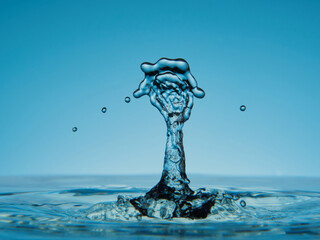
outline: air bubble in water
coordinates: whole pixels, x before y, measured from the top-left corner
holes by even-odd
[[[240,108],[241,111],[245,111],[246,110],[246,106],[245,105],[241,105]]]
[[[243,199],[242,201],[241,199],[240,204],[242,207],[246,207],[246,203]]]
[[[130,97],[126,97],[125,100],[126,103],[129,103],[131,101]]]
[[[72,130],[74,132],[76,132],[78,130],[77,127],[73,127]]]
[[[104,107],[101,109],[102,113],[106,113],[107,109],[108,108]]]

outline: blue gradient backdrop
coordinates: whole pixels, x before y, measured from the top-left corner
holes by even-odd
[[[186,59],[190,63],[191,71],[206,94],[205,99],[196,99],[191,117],[184,127],[184,140],[188,173],[235,175],[271,175],[320,176],[320,43],[320,1],[248,1],[98,1],[48,1],[0,0],[0,7],[0,175],[77,174],[130,174],[161,173],[163,161],[166,133],[165,123],[158,111],[150,104],[148,98],[133,99],[132,94],[144,76],[139,66],[143,61],[154,62],[162,57]],[[244,113],[238,109],[243,103],[248,107]],[[125,96],[130,96],[132,100],[128,105],[124,101]],[[103,106],[109,108],[106,114],[100,113]],[[78,127],[77,133],[71,132],[74,126]]]

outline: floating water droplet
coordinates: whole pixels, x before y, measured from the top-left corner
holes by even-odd
[[[74,132],[76,132],[78,130],[77,127],[73,127],[72,130]]]
[[[240,204],[242,207],[246,207],[246,203],[243,199],[242,201],[241,199]]]
[[[107,109],[108,108],[104,107],[101,109],[102,113],[106,113]]]
[[[129,103],[131,101],[130,97],[126,97],[125,100],[126,103]]]
[[[241,111],[245,111],[246,110],[246,106],[245,105],[241,105],[240,108]]]

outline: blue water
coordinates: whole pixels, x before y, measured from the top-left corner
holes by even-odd
[[[134,199],[126,198],[120,198],[118,203],[114,206],[106,205],[100,205],[91,212],[92,217],[99,218],[113,218],[120,214],[126,218],[137,218],[144,216],[169,219],[174,217],[196,219],[205,218],[212,213],[219,210],[211,208],[218,206],[218,202],[220,203],[229,202],[229,211],[237,211],[238,207],[233,204],[233,197],[224,200],[225,195],[205,189],[200,189],[193,191],[189,186],[190,181],[187,176],[185,165],[186,160],[183,143],[183,127],[186,121],[190,118],[192,109],[194,105],[194,97],[201,98],[205,97],[205,92],[199,87],[197,81],[191,73],[189,65],[186,60],[180,58],[176,59],[161,58],[155,63],[145,62],[141,64],[141,70],[146,74],[138,88],[133,94],[136,98],[147,95],[152,105],[157,108],[165,120],[167,128],[167,137],[162,175],[160,181],[149,191],[145,195]],[[112,212],[111,208],[117,208]]]
[[[185,156],[183,144],[183,125],[190,117],[194,102],[193,97],[202,98],[205,94],[191,73],[188,63],[182,59],[170,59],[164,58],[154,63],[142,63],[141,68],[146,76],[133,95],[137,98],[147,94],[153,106],[157,108],[166,121],[167,133],[163,171],[159,183],[153,186],[157,179],[153,176],[111,176],[35,177],[9,177],[0,179],[0,239],[155,239],[211,239],[215,238],[258,239],[305,239],[320,238],[320,179],[312,178],[260,178],[197,176],[191,176],[192,182],[188,178],[185,169]],[[131,98],[126,97],[124,102],[129,103]],[[104,114],[107,110],[104,106],[101,110]],[[239,110],[246,111],[244,104]],[[77,126],[72,131],[77,132]]]
[[[145,194],[158,179],[154,176],[103,176],[37,177],[0,177],[0,239],[143,239],[205,239],[221,238],[252,239],[320,239],[320,178],[291,178],[279,177],[271,178],[220,177],[196,175],[190,175],[192,189],[204,187],[238,195],[247,203],[245,207],[240,207],[240,200],[236,201],[239,210],[236,214],[223,210],[223,205],[219,210],[219,214],[202,220],[194,220],[179,218],[168,220],[144,217],[140,221],[90,220],[83,214],[94,205],[101,202],[112,203],[116,201],[119,195],[136,197]]]

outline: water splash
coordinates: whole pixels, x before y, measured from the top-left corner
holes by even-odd
[[[132,204],[136,208],[144,215],[150,216],[154,217],[154,213],[159,213],[161,218],[183,217],[200,218],[204,218],[210,213],[210,207],[214,205],[216,195],[200,192],[196,194],[190,189],[189,185],[190,181],[187,177],[185,169],[185,155],[183,145],[183,134],[182,129],[185,123],[190,117],[194,101],[194,96],[200,98],[204,97],[205,93],[202,89],[197,86],[197,82],[191,73],[188,63],[182,59],[169,59],[163,58],[154,64],[148,63],[142,63],[141,68],[145,75],[145,77],[133,95],[138,98],[144,95],[148,95],[153,106],[157,108],[165,119],[167,127],[167,138],[163,170],[161,178],[158,184],[154,187],[144,196],[130,200]]]
[[[185,123],[190,117],[192,107],[194,102],[193,97],[203,98],[205,94],[203,90],[197,87],[197,83],[190,71],[188,63],[182,59],[171,60],[163,58],[154,64],[148,63],[144,63],[140,66],[145,75],[144,80],[140,83],[139,88],[135,91],[133,95],[138,98],[144,95],[149,95],[151,103],[158,109],[166,121],[167,129],[167,138],[163,172],[160,183],[152,189],[148,194],[152,197],[163,197],[169,199],[191,194],[192,190],[188,186],[189,182],[185,170],[185,157],[183,145],[183,134],[182,129]]]
[[[94,207],[88,213],[88,218],[101,218],[122,219],[130,220],[134,219],[138,220],[143,216],[166,219],[177,218],[204,219],[210,214],[214,214],[222,208],[217,207],[219,204],[228,205],[229,211],[237,212],[231,209],[238,209],[234,203],[239,197],[228,194],[220,194],[216,191],[208,191],[204,188],[194,191],[188,186],[190,182],[185,171],[185,156],[183,144],[183,128],[184,124],[190,117],[194,102],[194,97],[201,98],[205,97],[205,92],[199,87],[196,80],[191,73],[188,63],[183,59],[172,59],[162,58],[154,64],[145,62],[141,66],[142,71],[145,73],[145,77],[140,84],[138,89],[133,93],[134,97],[138,98],[145,95],[149,96],[151,104],[156,107],[163,116],[167,126],[167,137],[163,170],[160,182],[144,195],[137,198],[119,197],[117,202],[109,205],[101,204]]]
[[[51,239],[77,239],[141,239],[145,240],[174,239],[273,239],[281,240],[286,239],[318,239],[320,235],[320,193],[319,178],[301,178],[283,177],[279,178],[251,177],[235,177],[229,178],[213,176],[193,175],[192,180],[198,185],[206,185],[210,194],[217,194],[214,205],[205,220],[195,220],[184,218],[170,218],[170,211],[160,210],[158,204],[154,211],[149,211],[154,217],[144,216],[130,203],[130,199],[146,193],[146,189],[155,181],[153,176],[117,176],[72,176],[50,177],[46,176],[30,177],[0,177],[0,239]],[[250,204],[244,208],[240,206],[240,201],[230,201],[231,196],[238,197]],[[218,183],[222,190],[216,191],[211,187],[211,183]],[[93,206],[93,203],[102,202]],[[160,219],[167,216],[169,219]]]

